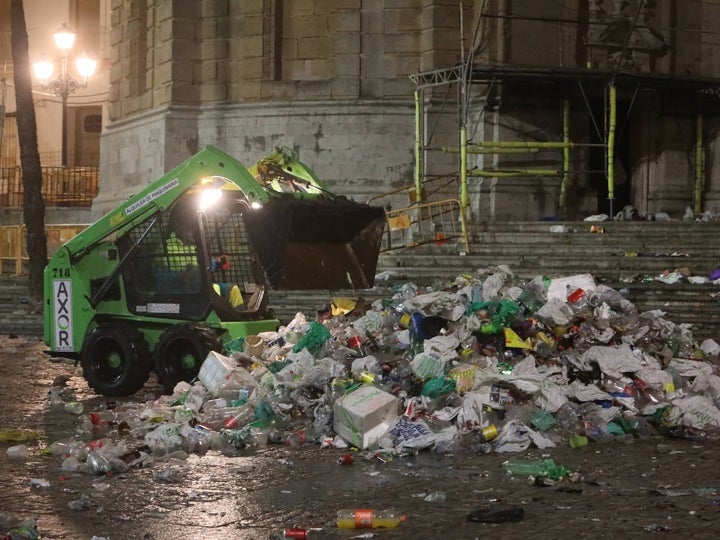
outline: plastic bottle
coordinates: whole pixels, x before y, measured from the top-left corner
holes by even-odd
[[[364,357],[367,355],[364,344],[364,340],[362,336],[356,331],[354,329],[350,329],[347,335],[347,340],[346,342],[349,349],[355,351],[356,355],[360,357]]]
[[[308,532],[306,529],[296,528],[292,528],[290,529],[285,529],[283,532],[283,538],[287,539],[302,540],[306,540],[308,537]]]
[[[228,429],[232,429],[238,426],[242,426],[249,422],[252,418],[253,412],[253,408],[247,405],[245,405],[239,408],[240,410],[231,416],[226,417],[223,421],[223,425]]]
[[[512,475],[521,476],[545,476],[556,479],[566,476],[569,472],[567,468],[557,465],[552,458],[547,458],[543,459],[513,459],[506,461],[502,464],[503,469]]]
[[[66,412],[73,414],[78,415],[82,414],[84,410],[84,406],[81,402],[73,401],[65,404],[64,408]]]
[[[362,509],[342,509],[337,511],[337,527],[349,529],[356,528],[394,528],[398,526],[405,520],[405,516],[400,514],[397,510],[390,508],[385,510]]]
[[[249,444],[251,433],[250,427],[246,426],[240,429],[223,429],[220,433],[220,446],[224,454],[229,455],[234,451],[246,448]]]
[[[393,318],[395,323],[394,326],[397,326],[398,329],[405,329],[410,328],[411,322],[411,314],[405,310],[404,302],[393,307]]]
[[[56,456],[63,455],[67,454],[72,443],[74,439],[63,439],[61,440],[55,441],[46,447],[41,450],[41,455],[49,455]]]
[[[547,298],[547,290],[548,286],[546,280],[543,276],[538,276],[529,282],[519,296],[517,301],[523,313],[527,315],[532,315],[538,311],[546,302]]]
[[[284,444],[291,447],[298,447],[304,445],[307,441],[307,435],[304,429],[300,429],[289,433],[285,439]]]
[[[555,419],[557,428],[563,436],[568,437],[579,432],[581,427],[578,414],[572,403],[566,401],[555,413]]]
[[[638,377],[633,379],[633,385],[645,399],[649,402],[653,404],[657,404],[665,401],[664,397],[661,392]]]
[[[211,430],[207,429],[200,425],[196,425],[194,429],[188,432],[185,437],[186,450],[190,453],[194,453],[200,455],[206,454],[210,447]]]
[[[367,370],[362,370],[359,374],[358,378],[360,383],[361,382],[369,385],[378,384],[382,381],[382,376],[371,371]]]
[[[29,450],[27,445],[21,444],[20,445],[16,445],[8,447],[7,452],[7,456],[12,459],[23,459],[27,458],[29,454]]]
[[[604,389],[614,397],[630,397],[634,395],[635,388],[631,384],[626,384],[621,380],[611,378],[607,376],[603,381],[602,385]]]
[[[319,437],[333,430],[333,410],[331,406],[325,405],[320,405],[315,408],[314,414],[313,427],[315,435]]]
[[[58,409],[63,408],[64,404],[61,393],[61,388],[54,387],[49,390],[48,394],[49,398],[49,403],[51,408]]]
[[[568,287],[567,299],[568,303],[578,305],[582,305],[581,303],[586,297],[586,293],[584,289],[578,287],[574,288]]]
[[[531,425],[540,431],[546,431],[554,426],[556,422],[555,419],[551,413],[542,409],[537,409],[532,412],[531,419]]]

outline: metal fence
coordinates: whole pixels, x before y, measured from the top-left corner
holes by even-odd
[[[458,199],[444,196],[447,189],[454,181],[454,177],[437,177],[426,181],[423,186],[423,192],[418,198],[414,184],[403,187],[368,199],[370,204],[381,205],[385,208],[386,220],[385,234],[381,246],[381,254],[397,249],[410,248],[428,244],[442,245],[450,241],[457,241],[461,253],[469,254],[469,246],[461,203]]]
[[[46,206],[71,207],[90,207],[98,192],[99,172],[98,167],[42,167],[42,194]],[[22,171],[20,167],[6,167],[0,169],[0,207],[22,207],[24,200],[24,190],[22,180]]]
[[[25,269],[28,259],[26,248],[26,225],[11,225],[9,226],[0,226],[0,269],[2,275],[22,275],[26,273]],[[48,256],[52,255],[58,248],[88,226],[87,224],[64,224],[60,225],[45,225]]]

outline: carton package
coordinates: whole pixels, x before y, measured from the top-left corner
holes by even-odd
[[[362,385],[339,398],[334,405],[334,431],[349,443],[361,449],[366,449],[375,445],[378,441],[394,424],[398,415],[398,401],[396,397],[375,386],[367,385]]]
[[[237,399],[239,391],[243,390],[250,391],[256,387],[257,383],[250,373],[239,365],[233,358],[225,356],[215,351],[211,351],[201,366],[198,376],[199,379],[215,398],[221,395],[230,399]]]
[[[201,366],[198,376],[199,379],[212,394],[216,394],[221,385],[225,379],[238,365],[235,360],[231,358],[211,350]]]

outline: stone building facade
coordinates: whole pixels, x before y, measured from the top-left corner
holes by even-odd
[[[719,205],[720,170],[715,161],[718,132],[712,88],[720,69],[720,5],[711,1],[568,0],[153,0],[112,0],[111,5],[111,50],[108,122],[102,134],[100,193],[92,208],[96,218],[204,146],[213,144],[249,165],[278,145],[293,148],[336,192],[361,200],[413,182],[415,167],[416,108],[414,96],[421,73],[429,80],[464,61],[470,67],[422,91],[423,175],[458,174],[458,155],[440,149],[458,145],[460,126],[465,124],[470,141],[559,141],[564,137],[563,102],[569,101],[569,133],[573,143],[570,170],[564,176],[570,200],[564,208],[559,203],[564,174],[531,174],[538,169],[561,170],[562,150],[470,155],[469,168],[521,171],[512,175],[472,177],[468,185],[470,212],[473,221],[538,219],[547,216],[579,217],[606,209],[607,145],[607,83],[620,73],[630,82],[618,90],[618,135],[613,150],[617,157],[615,209],[630,203],[644,212],[680,213],[692,203],[699,172],[695,164],[698,137],[703,154],[703,209]],[[475,80],[468,74],[480,67],[486,76]]]

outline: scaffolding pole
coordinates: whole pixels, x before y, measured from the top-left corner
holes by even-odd
[[[699,215],[702,211],[703,203],[704,179],[705,174],[704,167],[704,153],[703,130],[703,118],[702,114],[698,114],[696,120],[696,132],[695,155],[695,178],[694,201],[694,212]]]
[[[415,103],[415,161],[416,165],[415,174],[415,202],[422,203],[422,187],[424,167],[422,118],[422,106],[421,91],[416,89],[414,93]]]
[[[559,197],[559,207],[561,215],[565,215],[567,203],[567,192],[569,187],[570,151],[570,128],[569,113],[570,109],[569,100],[563,100],[562,120],[563,126],[563,159],[562,178]]]
[[[614,150],[615,140],[617,107],[616,96],[616,87],[613,80],[608,87],[608,95],[609,105],[607,125],[608,125],[607,140],[607,162],[606,167],[608,198],[610,206],[610,214],[613,215],[614,187]]]
[[[467,244],[467,212],[469,204],[468,191],[468,178],[467,155],[467,131],[465,125],[463,125],[460,130],[460,159],[461,165],[460,169],[461,183],[461,222],[463,238],[465,238]]]
[[[474,170],[468,171],[468,174],[472,176],[485,177],[511,177],[534,176],[560,176],[562,171],[555,169],[501,169],[499,170]]]

